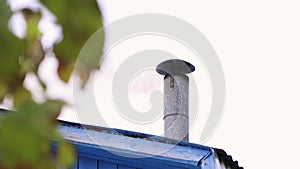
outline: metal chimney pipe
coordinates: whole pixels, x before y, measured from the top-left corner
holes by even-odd
[[[164,75],[164,136],[170,138],[174,139],[179,140],[189,141],[189,78],[186,74],[193,72],[196,68],[190,63],[182,60],[176,59],[171,59],[173,60],[168,60],[161,63],[156,67],[156,70],[159,74]]]

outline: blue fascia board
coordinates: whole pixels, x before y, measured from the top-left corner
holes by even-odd
[[[207,153],[207,156],[203,158],[199,164],[199,166],[202,166],[199,168],[204,169],[215,169],[217,168],[215,163],[215,159],[213,151],[213,147],[208,155]]]
[[[96,127],[95,126],[83,127],[79,124],[69,123],[63,122],[59,128],[63,136],[75,146],[79,154],[80,155],[85,154],[83,155],[95,156],[95,159],[110,158],[118,161],[122,158],[127,163],[129,162],[136,163],[140,166],[154,164],[156,168],[158,164],[168,166],[186,168],[198,168],[200,161],[210,153],[211,149],[210,147],[184,142],[178,142],[177,145],[175,140],[140,133],[121,130],[115,130],[110,128]],[[165,150],[167,151],[160,151]],[[125,158],[130,157],[132,158]]]
[[[188,142],[184,141],[180,141],[172,139],[170,139],[165,137],[148,134],[131,131],[120,129],[104,127],[100,126],[96,126],[85,124],[81,124],[73,122],[64,121],[62,120],[58,120],[60,124],[60,126],[68,126],[74,128],[92,130],[100,132],[109,133],[115,134],[113,133],[119,134],[125,136],[136,138],[139,138],[157,142],[172,144],[175,144],[181,146],[189,147],[198,149],[202,149],[206,151],[208,151],[211,147],[206,146]]]
[[[199,163],[190,162],[174,159],[167,158],[162,156],[142,157],[141,158],[141,154],[132,152],[122,152],[122,150],[117,150],[115,149],[109,150],[105,148],[105,149],[99,146],[75,142],[70,141],[70,143],[74,145],[76,149],[78,156],[103,161],[120,164],[125,165],[129,165],[133,167],[140,168],[142,167],[146,169],[147,168],[151,169],[155,168],[160,169],[169,169],[180,168],[193,169],[197,169],[201,168],[199,164]],[[124,156],[117,154],[121,154],[134,156],[137,158],[132,158]],[[208,152],[209,155],[212,152]]]

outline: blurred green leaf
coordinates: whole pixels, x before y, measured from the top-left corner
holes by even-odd
[[[40,11],[35,12],[27,8],[22,10],[22,12],[26,20],[26,35],[24,41],[25,41],[25,45],[26,51],[24,55],[20,60],[21,65],[22,67],[22,71],[26,73],[27,72],[31,71],[33,72],[37,72],[39,65],[44,58],[45,53],[44,53],[40,40],[42,35],[38,28],[38,24],[39,24],[41,18],[41,14]]]
[[[29,101],[20,106],[18,110],[14,112],[9,113],[5,119],[1,119],[0,135],[0,151],[3,156],[1,156],[1,161],[5,163],[6,166],[14,168],[21,163],[21,164],[25,163],[30,166],[40,166],[40,162],[43,162],[44,157],[50,158],[50,138],[55,138],[60,139],[62,138],[57,138],[58,134],[56,128],[57,123],[56,118],[60,111],[62,103],[54,101],[48,101],[43,104],[39,104]],[[75,156],[71,152],[69,156]],[[48,162],[52,162],[49,159]]]
[[[5,83],[4,82],[0,82],[0,103],[2,101],[7,93],[7,87]]]
[[[76,63],[76,70],[75,70],[80,76],[83,83],[82,82],[82,87],[84,87],[85,82],[88,80],[90,71],[94,68],[98,68],[99,66],[99,61],[102,55],[102,46],[104,45],[102,40],[98,40],[101,39],[103,39],[104,35],[104,33],[103,29],[99,29],[96,33],[93,34],[85,44],[80,53]]]
[[[18,107],[28,101],[31,100],[31,93],[25,89],[20,85],[19,84],[13,94],[14,104],[15,107]]]
[[[19,63],[19,56],[23,53],[25,49],[25,45],[23,41],[14,36],[8,28],[8,21],[10,17],[12,14],[9,9],[9,8],[5,2],[5,1],[1,0],[0,3],[0,17],[1,15],[0,24],[0,40],[1,38],[0,47],[0,60],[2,64],[1,63],[0,70],[0,102],[1,102],[3,98],[7,93],[11,93],[12,92],[16,89],[20,81],[24,80],[24,74],[20,74],[21,67]]]
[[[75,159],[74,155],[75,153],[75,151],[73,147],[68,143],[64,140],[61,140],[59,143],[57,151],[57,159],[59,160],[59,164],[62,166],[70,166],[74,163]]]
[[[101,15],[97,5],[96,0],[69,0],[59,1],[45,0],[41,0],[49,9],[52,12],[57,16],[58,23],[63,27],[64,32],[62,41],[55,46],[54,50],[56,55],[60,62],[59,69],[58,71],[60,76],[64,81],[68,81],[69,78],[74,68],[75,63],[81,49],[90,36],[102,27]],[[101,53],[98,56],[93,58],[94,59],[89,61],[94,64],[88,64],[82,67],[79,71],[83,74],[88,76],[90,71],[94,69],[98,68],[99,58],[101,57]],[[98,37],[101,38],[98,42],[103,42],[105,37]],[[102,50],[103,45],[99,43],[98,48]],[[87,79],[83,79],[83,83],[85,83]]]
[[[0,23],[0,39],[4,43],[0,45],[0,58],[2,63],[0,67],[0,103],[6,95],[11,93],[14,97],[14,102],[18,105],[22,104],[22,101],[30,100],[31,98],[29,93],[23,88],[22,84],[24,79],[27,72],[32,71],[36,72],[40,63],[44,57],[44,53],[40,41],[40,37],[41,35],[38,29],[38,24],[41,18],[40,13],[35,13],[28,9],[23,10],[27,23],[27,31],[25,39],[19,39],[11,33],[11,32],[8,28],[8,21],[12,14],[9,9],[5,1],[0,1],[0,16],[4,19],[1,19]]]
[[[38,28],[38,25],[40,21],[41,17],[41,15],[40,11],[35,12],[30,9],[26,8],[21,10],[24,16],[27,23],[26,33],[26,37],[25,37],[27,41],[33,41],[37,38],[41,36],[41,34]]]
[[[13,96],[15,112],[9,112],[5,118],[0,117],[0,168],[35,169],[41,168],[45,169],[60,168],[67,168],[71,166],[75,158],[75,151],[71,145],[62,138],[56,129],[57,125],[57,117],[64,102],[48,100],[42,104],[35,103],[32,99],[30,93],[24,88],[23,83],[26,73],[31,72],[36,74],[39,66],[44,57],[44,51],[40,40],[42,35],[38,28],[41,17],[40,10],[34,11],[30,9],[23,9],[22,12],[26,20],[26,35],[23,39],[19,39],[12,34],[8,27],[8,21],[12,14],[9,9],[5,1],[0,0],[0,59],[0,103],[7,94]],[[92,35],[102,26],[101,17],[96,0],[88,0],[84,1],[76,0],[54,1],[46,0],[42,0],[45,4],[58,18],[58,23],[62,25],[64,33],[62,41],[55,46],[54,50],[60,62],[59,69],[59,74],[66,82],[74,68],[75,63],[77,63],[79,73],[84,85],[89,77],[91,70],[98,68],[98,64],[101,56],[104,39],[104,32],[93,36]],[[51,145],[50,138],[58,141],[58,147],[56,155],[51,152]],[[88,42],[81,51],[82,47],[90,37],[92,36],[93,40]],[[78,55],[82,56],[77,61]]]
[[[26,35],[24,39],[23,39],[25,43],[25,50],[24,54],[20,57],[19,61],[21,66],[21,70],[20,73],[23,74],[30,72],[37,74],[38,69],[40,64],[44,58],[45,54],[44,50],[42,46],[41,41],[42,34],[38,28],[38,25],[40,22],[42,15],[40,10],[34,11],[30,9],[26,8],[21,10],[24,17],[26,21]],[[22,92],[23,93],[16,93],[15,91],[14,96],[15,102],[15,106],[16,106],[20,105],[17,103],[23,103],[19,101],[26,101],[26,93]],[[42,86],[44,85],[42,81],[40,80],[39,76],[36,76]],[[31,97],[27,97],[27,100],[32,98]],[[24,98],[23,100],[21,99]]]

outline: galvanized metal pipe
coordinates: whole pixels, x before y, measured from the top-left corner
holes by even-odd
[[[189,63],[182,60],[174,59],[163,62],[157,66],[156,71],[161,74],[165,76],[164,79],[164,136],[172,139],[188,141],[189,139],[189,79],[186,74],[193,72],[195,69],[193,65]]]

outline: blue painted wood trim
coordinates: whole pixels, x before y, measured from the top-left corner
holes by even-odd
[[[78,169],[97,169],[98,167],[98,161],[94,159],[87,158],[79,156],[78,163]]]
[[[104,161],[98,161],[98,169],[118,169],[118,165],[117,164]]]
[[[179,161],[175,159],[174,160],[167,158],[156,156],[144,158],[129,158],[122,156],[121,156],[114,154],[102,149],[101,147],[92,145],[75,142],[69,142],[74,145],[77,151],[78,155],[86,158],[103,161],[112,163],[116,163],[122,165],[126,165],[130,164],[131,167],[150,169],[154,169],[152,168],[159,169],[180,169],[178,168],[195,169],[199,168],[201,167],[196,164],[192,165],[189,163],[183,161]]]
[[[139,138],[157,142],[167,143],[174,144],[181,146],[194,148],[197,149],[201,149],[207,151],[209,151],[211,147],[206,146],[188,142],[184,141],[178,141],[173,139],[169,139],[164,137],[141,133],[119,129],[103,127],[98,126],[94,126],[90,125],[82,124],[71,122],[66,121],[58,120],[61,126],[67,126],[76,128],[81,129],[87,129],[101,132],[110,133],[117,133],[126,136],[134,138]]]
[[[207,154],[199,164],[200,167],[201,165],[201,169],[216,169],[215,160],[215,158],[213,153],[212,151],[208,154]]]
[[[122,165],[120,165],[119,164],[118,169],[137,169],[132,167]]]
[[[73,169],[78,169],[78,155],[72,167],[70,168]]]

